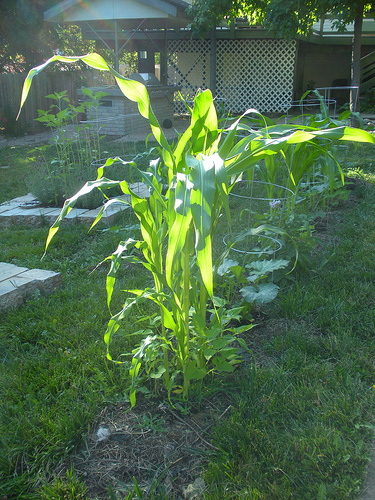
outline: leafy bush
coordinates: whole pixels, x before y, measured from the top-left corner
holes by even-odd
[[[363,100],[361,100],[361,112],[374,113],[375,111],[375,88],[370,88],[365,94]]]
[[[101,98],[108,94],[104,92],[95,93],[90,89],[81,89],[87,100],[78,106],[74,106],[66,95],[66,91],[45,96],[54,101],[48,110],[38,110],[38,116],[37,120],[49,128],[53,136],[50,144],[38,147],[33,150],[33,165],[27,178],[26,183],[29,189],[44,206],[50,206],[61,207],[65,200],[77,192],[88,180],[96,177],[98,168],[101,164],[101,137],[93,122],[78,123],[79,117],[82,113],[86,113],[95,118]],[[88,208],[95,208],[103,204],[104,198],[100,192],[96,191],[89,194],[80,200],[77,206]],[[112,168],[109,174],[115,179],[121,179],[123,174],[117,175],[118,168]],[[74,136],[70,135],[68,127],[73,123],[75,126]],[[116,194],[120,194],[119,189]]]

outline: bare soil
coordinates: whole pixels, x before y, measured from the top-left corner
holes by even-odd
[[[92,429],[79,453],[73,459],[73,465],[77,475],[84,480],[89,492],[89,498],[102,500],[108,498],[108,487],[110,483],[117,495],[126,494],[133,486],[134,477],[146,498],[154,489],[164,491],[169,499],[194,498],[186,492],[188,486],[201,477],[203,464],[207,461],[210,452],[216,449],[209,441],[207,435],[219,421],[230,416],[232,408],[227,399],[222,397],[214,397],[189,408],[190,412],[187,416],[178,408],[164,402],[142,396],[137,398],[137,405],[132,410],[129,403],[111,404],[103,408],[92,424]],[[66,477],[66,472],[72,466],[70,462],[61,465],[56,471],[57,476]]]

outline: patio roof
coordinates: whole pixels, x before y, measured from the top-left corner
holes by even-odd
[[[333,20],[329,15],[325,18],[320,20],[313,25],[310,40],[315,43],[334,44],[343,44],[341,45],[351,44],[354,33],[354,22],[347,24],[344,32],[340,32],[331,25]],[[362,31],[362,44],[375,45],[375,19],[371,17],[363,18]]]
[[[186,15],[186,9],[189,4],[182,0],[64,0],[64,1],[44,12],[44,20],[50,22],[75,24],[88,23],[101,26],[107,23],[117,21],[121,23],[121,28],[129,30],[136,29],[138,25],[142,22],[142,28],[146,29],[184,27],[192,20]]]
[[[147,32],[154,30],[162,30],[186,27],[191,20],[185,12],[189,4],[182,0],[65,0],[44,12],[44,20],[50,22],[79,25],[85,39],[101,40],[109,49],[113,50],[115,58],[115,70],[119,68],[119,55],[125,48],[131,39],[142,33],[153,43]]]

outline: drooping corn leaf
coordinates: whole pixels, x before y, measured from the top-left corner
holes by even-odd
[[[102,71],[109,71],[114,76],[119,87],[125,96],[129,99],[137,103],[140,114],[149,121],[153,134],[160,145],[168,151],[170,151],[170,147],[154,114],[150,105],[149,99],[146,87],[142,83],[124,77],[111,68],[99,54],[93,53],[88,55],[69,57],[55,55],[41,65],[31,69],[26,78],[23,87],[20,107],[17,118],[28,95],[32,80],[35,76],[46,68],[50,64],[56,61],[70,63],[81,61],[85,63],[89,66]]]
[[[80,197],[85,195],[89,193],[93,190],[99,188],[104,189],[109,188],[120,185],[126,181],[113,181],[103,177],[94,181],[89,181],[73,196],[65,201],[60,213],[56,220],[51,227],[48,234],[45,247],[45,253],[53,237],[59,229],[61,222],[66,215],[68,215],[71,210],[75,205],[77,201]],[[104,211],[104,208],[102,208],[99,219],[101,217]]]

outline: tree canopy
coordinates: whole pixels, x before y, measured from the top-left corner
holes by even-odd
[[[82,40],[81,31],[77,26],[51,24],[44,21],[44,12],[62,0],[0,0],[0,72],[18,72],[27,71],[52,56],[56,49],[65,55],[71,55],[95,50],[92,42]]]
[[[54,3],[49,0],[0,0],[0,72],[13,71],[19,72],[28,69],[42,61],[44,56],[51,55],[51,47],[57,43],[57,35],[44,23],[43,12]]]
[[[224,18],[229,20],[240,17],[247,17],[252,24],[258,23],[273,32],[275,36],[290,37],[298,35],[306,35],[310,33],[313,24],[319,19],[328,14],[332,16],[332,24],[340,31],[344,31],[347,24],[354,21],[360,12],[362,16],[367,12],[371,11],[375,3],[361,0],[267,0],[241,0],[234,2],[230,0],[194,0],[190,12],[194,18],[193,25],[194,30],[203,33],[218,25]]]

